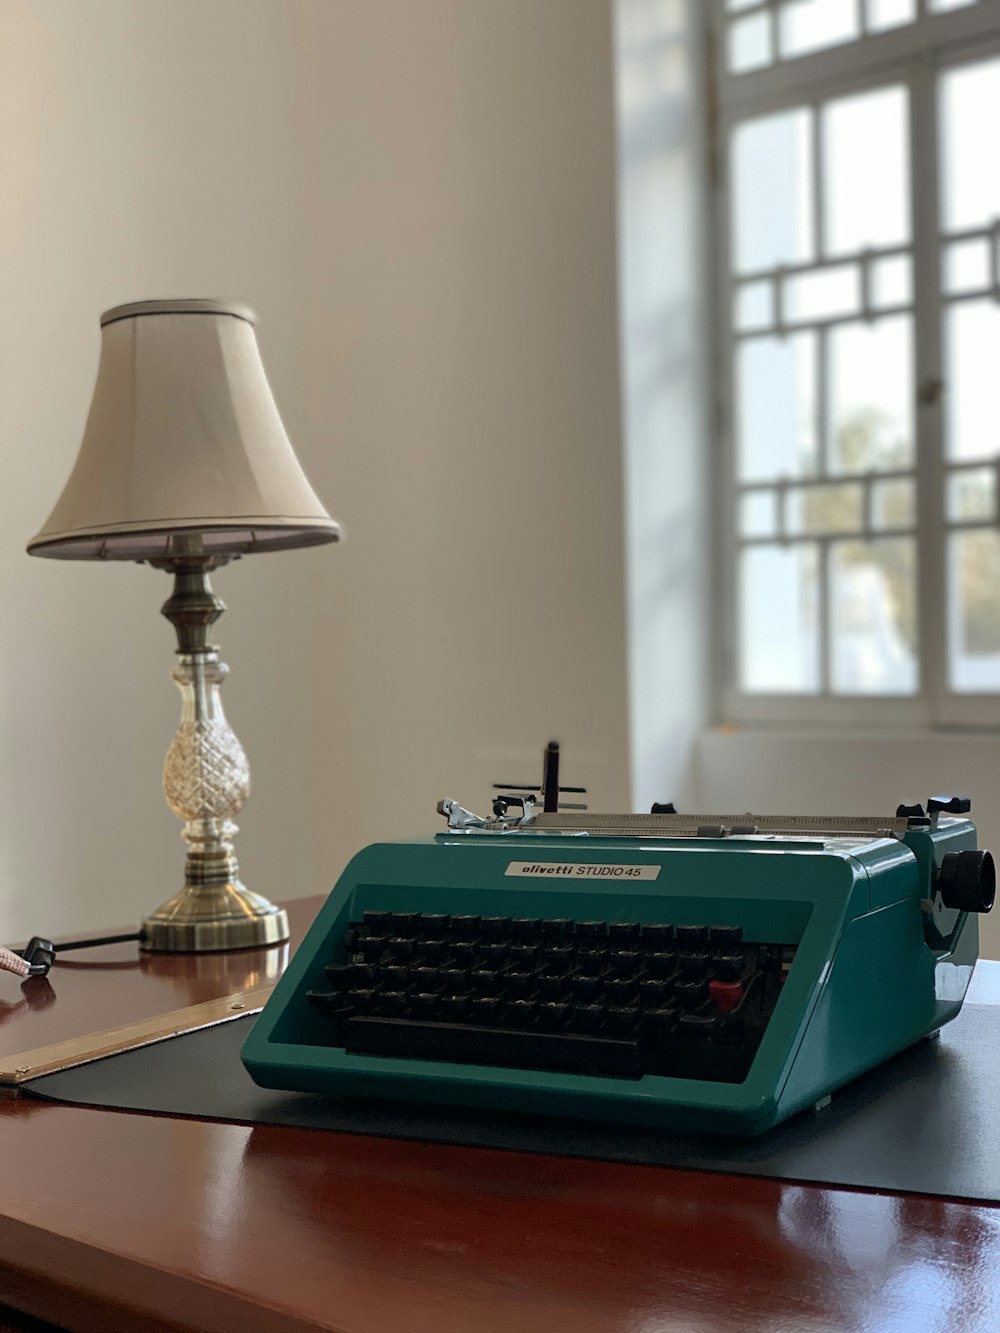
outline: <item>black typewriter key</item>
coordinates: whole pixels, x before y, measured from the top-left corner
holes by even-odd
[[[541,958],[541,947],[536,944],[516,944],[511,947],[508,952],[509,961],[519,970],[527,970],[535,966]]]
[[[543,950],[543,957],[546,963],[550,968],[554,964],[560,967],[567,967],[572,961],[574,954],[574,949],[572,945],[564,944],[549,944]]]
[[[398,1017],[403,1015],[407,1006],[408,998],[406,994],[400,991],[388,990],[380,993],[377,1005],[377,1012],[381,1015],[387,1017]]]
[[[557,973],[544,973],[538,976],[537,981],[539,993],[545,1000],[554,1000],[568,990],[568,975],[564,972]]]
[[[365,932],[371,934],[387,934],[392,933],[391,924],[391,913],[387,911],[373,910],[366,910],[363,914],[362,925]]]
[[[542,932],[542,920],[535,918],[513,918],[511,922],[511,934],[517,941],[532,942],[540,940]]]
[[[475,961],[476,947],[471,941],[456,941],[451,944],[449,955],[454,964],[467,967]]]
[[[678,945],[686,949],[698,949],[708,942],[709,936],[709,927],[705,925],[677,925],[675,929],[675,938]]]
[[[602,940],[606,935],[606,923],[602,921],[577,921],[576,928],[576,939],[582,944]]]
[[[469,970],[455,967],[441,969],[438,974],[445,990],[449,993],[461,993],[469,987]]]
[[[602,973],[607,965],[607,952],[602,949],[588,949],[580,949],[577,954],[576,965],[578,972],[584,975],[596,976]]]
[[[351,1005],[355,1012],[363,1014],[372,1012],[380,996],[380,992],[375,988],[369,987],[350,989],[345,998],[347,1003]]]
[[[676,1005],[666,1004],[645,1010],[642,1015],[641,1022],[643,1032],[652,1037],[660,1036],[671,1031],[678,1023],[679,1011]]]
[[[657,1008],[667,1003],[673,992],[673,983],[664,980],[648,979],[639,982],[639,992],[641,1003],[651,1009]]]
[[[479,933],[480,917],[473,915],[452,915],[451,920],[451,933],[453,938],[457,940],[474,940]]]
[[[605,1030],[608,1036],[619,1037],[628,1037],[634,1033],[638,1025],[640,1012],[637,1006],[620,1006],[610,1005],[607,1010],[605,1022]]]
[[[606,1005],[602,1003],[590,1003],[577,1006],[573,1014],[573,1027],[578,1031],[583,1033],[596,1031],[603,1023],[606,1012]]]
[[[503,975],[499,970],[490,968],[473,969],[469,974],[469,981],[476,994],[488,996],[498,994],[504,983]]]
[[[414,943],[412,939],[399,935],[389,938],[388,951],[391,956],[399,960],[409,960],[414,954]]]
[[[313,989],[307,991],[307,1000],[309,1004],[323,1014],[334,1014],[352,1007],[345,1002],[345,996],[340,992],[332,992]]]
[[[495,941],[507,939],[511,932],[511,919],[507,917],[481,917],[480,928],[483,938],[490,941]]]
[[[716,978],[721,981],[731,983],[739,981],[742,977],[745,965],[743,954],[722,954],[714,956],[711,961],[712,969]]]
[[[701,980],[707,975],[710,961],[709,955],[702,952],[687,954],[679,954],[677,964],[680,975],[683,980]]]
[[[349,955],[353,952],[359,937],[363,932],[356,925],[352,925],[344,932],[343,941],[345,952]]]
[[[365,962],[377,962],[385,950],[388,942],[385,936],[371,936],[363,935],[358,938],[355,947],[355,953],[360,953]]]
[[[352,974],[353,968],[352,964],[332,964],[326,966],[324,970],[326,977],[329,981],[333,990],[345,990],[354,984]]]
[[[574,997],[578,1003],[585,1003],[593,1001],[603,994],[604,982],[597,977],[583,976],[577,975],[571,979],[571,986]]]
[[[420,914],[416,912],[392,912],[390,923],[390,931],[397,936],[410,936],[418,931],[420,919]]]
[[[743,938],[743,931],[741,926],[721,925],[711,925],[710,930],[710,941],[716,952],[731,952],[742,944]]]
[[[474,1021],[484,1026],[494,1025],[500,1020],[505,1003],[498,997],[474,997],[470,1004],[470,1012]]]
[[[536,1002],[528,999],[513,999],[508,1002],[504,1014],[504,1021],[506,1026],[525,1027],[532,1025],[536,1017],[538,1006]]]
[[[314,991],[307,992],[307,999],[322,1015],[326,1023],[326,1040],[332,1045],[342,1045],[345,1025],[355,1012],[352,1004],[347,1001],[345,996],[341,994]]]
[[[523,998],[529,996],[537,990],[537,975],[533,972],[510,972],[505,975],[506,989],[510,996],[514,998]]]
[[[610,952],[608,962],[613,974],[620,977],[632,976],[640,970],[644,958],[639,952],[631,950],[619,950]]]
[[[492,967],[499,967],[504,961],[507,955],[507,946],[502,943],[485,943],[479,945],[478,950],[479,961],[483,964]]]
[[[538,1008],[538,1023],[540,1028],[549,1031],[556,1031],[565,1028],[571,1013],[571,1007],[568,1003],[556,1001],[548,1001],[540,1004]]]
[[[378,971],[379,980],[391,990],[403,990],[409,982],[411,970],[407,965],[392,964],[381,967]]]
[[[464,1018],[469,1008],[469,997],[465,995],[447,995],[440,998],[438,1005],[438,1016],[441,1021],[450,1022],[460,1021]]]
[[[638,997],[639,991],[638,982],[632,978],[615,978],[606,981],[604,989],[609,1003],[616,1006],[624,1006],[634,1002]]]
[[[638,940],[640,936],[640,927],[638,923],[624,922],[608,922],[608,936],[612,947],[624,948]]]
[[[573,1026],[578,1032],[596,1032],[604,1021],[604,1014],[608,1012],[608,1006],[602,1001],[598,1001],[593,1004],[578,1004],[574,1010],[572,1018]]]
[[[709,999],[709,983],[704,980],[678,981],[675,990],[675,995],[678,1002],[685,1011],[690,1011],[704,1004]]]
[[[348,976],[349,988],[370,986],[376,984],[381,975],[381,969],[374,964],[362,963],[351,963],[348,968]]]
[[[446,938],[449,932],[452,917],[446,914],[434,913],[421,913],[419,919],[419,932],[426,940],[442,940]]]
[[[669,979],[676,973],[678,955],[673,951],[666,951],[649,955],[646,959],[646,966],[648,974],[653,978],[660,979]]]
[[[423,962],[429,965],[439,965],[448,957],[448,946],[446,941],[440,940],[420,940],[416,946],[416,953]]]
[[[558,942],[564,942],[573,936],[575,921],[571,919],[555,918],[545,920],[543,924],[543,932],[546,939]]]
[[[642,926],[642,940],[647,952],[657,952],[665,949],[672,945],[674,938],[674,929],[672,924],[658,923],[651,923]]]
[[[409,997],[408,1016],[415,1018],[431,1018],[437,1016],[438,1005],[443,996],[437,993],[413,992]]]
[[[706,1015],[685,1013],[680,1016],[677,1026],[677,1036],[685,1038],[702,1041],[716,1033],[720,1026],[718,1017],[714,1015]]]
[[[442,988],[441,975],[437,968],[425,966],[418,966],[410,969],[410,979],[418,991],[429,993]],[[384,971],[381,979],[386,980]]]

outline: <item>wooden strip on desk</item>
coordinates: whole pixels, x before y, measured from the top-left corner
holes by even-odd
[[[77,1037],[5,1056],[0,1061],[0,1086],[15,1086],[27,1080],[161,1041],[178,1035],[214,1025],[260,1011],[274,988],[269,985],[205,1002],[86,1036]]]

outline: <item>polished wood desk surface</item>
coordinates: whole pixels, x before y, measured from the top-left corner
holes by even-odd
[[[815,1333],[849,1329],[880,1333],[993,1333],[1000,1328],[1000,1209],[932,1198],[888,1195],[739,1177],[407,1142],[270,1126],[250,1127],[71,1107],[22,1098],[0,1101],[0,1303],[72,1330],[197,1330],[202,1333],[287,1333],[319,1329],[356,1333]],[[137,1015],[132,1004],[152,1005],[148,985],[169,1010],[244,988],[269,967],[259,954],[136,960],[134,946],[117,946],[56,967],[46,1008],[19,1008],[19,986],[7,982],[0,1037],[8,1051],[62,1038],[86,1004],[120,1022]],[[293,929],[299,934],[320,900],[293,905]],[[13,1047],[11,1034],[24,1023],[32,1035]]]

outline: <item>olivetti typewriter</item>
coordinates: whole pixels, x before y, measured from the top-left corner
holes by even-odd
[[[259,1085],[329,1094],[411,1099],[744,1135],[759,1134],[799,1110],[825,1105],[834,1090],[935,1030],[959,1013],[978,953],[977,913],[991,909],[995,886],[993,858],[978,847],[966,797],[939,797],[884,818],[682,815],[663,805],[646,814],[603,815],[558,805],[557,750],[549,746],[542,807],[531,792],[497,797],[491,817],[480,818],[449,799],[439,804],[448,830],[426,840],[370,845],[349,863],[243,1046],[242,1060]]]

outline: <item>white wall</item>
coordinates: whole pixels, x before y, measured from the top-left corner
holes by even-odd
[[[214,586],[230,606],[217,635],[232,672],[224,700],[252,762],[255,784],[237,846],[246,883],[279,899],[327,890],[350,853],[369,840],[436,830],[439,795],[485,806],[490,781],[534,777],[550,734],[564,742],[567,779],[588,783],[596,807],[628,803],[622,506],[615,296],[615,177],[610,16],[607,0],[91,0],[0,0],[0,444],[4,482],[0,492],[0,820],[0,940],[133,921],[178,886],[184,856],[177,822],[161,799],[158,772],[179,711],[171,676],[172,631],[157,613],[170,588],[164,575],[134,566],[69,565],[27,558],[22,547],[45,519],[74,461],[96,368],[99,311],[119,301],[162,295],[231,295],[257,308],[261,349],[290,435],[317,491],[347,530],[343,547],[252,558],[219,572]]]

